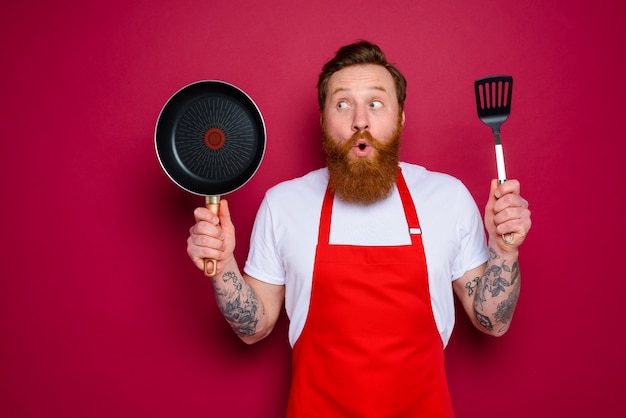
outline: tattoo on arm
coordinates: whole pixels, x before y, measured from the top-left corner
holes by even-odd
[[[490,248],[490,262],[482,277],[477,277],[470,282],[466,283],[466,287],[470,296],[475,293],[474,313],[477,320],[486,330],[493,330],[493,325],[491,319],[479,311],[484,312],[484,303],[490,298],[495,298],[508,292],[510,292],[505,300],[501,301],[497,306],[496,310],[493,314],[493,318],[498,322],[505,325],[510,322],[519,296],[519,279],[520,275],[518,262],[514,262],[511,266],[507,265],[505,260],[498,264],[495,260],[500,259],[500,256]]]
[[[497,321],[507,325],[511,320],[517,301],[519,297],[519,287],[515,287],[506,300],[498,304],[497,310],[494,316]]]
[[[224,282],[232,282],[233,289],[221,288],[216,285],[216,280],[212,279],[216,296],[218,301],[218,306],[226,319],[240,337],[254,335],[257,327],[259,302],[252,288],[242,279],[238,277],[236,273],[232,272],[225,272],[222,277]]]
[[[480,313],[475,309],[474,311],[477,321],[486,329],[490,331],[494,330],[493,329],[493,325],[489,317]]]
[[[479,277],[475,277],[472,281],[468,282],[465,284],[465,288],[468,289],[468,296],[472,296],[477,288],[480,281],[480,279]]]

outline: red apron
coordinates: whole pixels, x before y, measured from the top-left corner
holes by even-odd
[[[287,418],[319,417],[328,418],[453,417],[445,372],[443,344],[435,323],[431,305],[425,256],[420,233],[411,235],[412,245],[378,246],[329,245],[331,217],[334,194],[327,189],[322,208],[309,309],[305,325],[293,349],[293,376],[287,411]],[[414,205],[403,177],[399,171],[397,183],[410,231],[419,231],[420,226]]]

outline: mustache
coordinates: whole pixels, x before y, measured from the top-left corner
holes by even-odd
[[[362,130],[354,133],[349,139],[339,146],[343,153],[349,152],[353,147],[357,146],[357,143],[361,140],[365,140],[369,143],[371,147],[379,151],[383,150],[385,148],[384,144],[380,141],[367,130]]]
[[[369,131],[365,130],[361,130],[354,133],[347,142],[352,146],[355,146],[358,141],[362,139],[367,140],[370,144],[376,148],[380,147],[381,143],[378,139],[373,136]]]

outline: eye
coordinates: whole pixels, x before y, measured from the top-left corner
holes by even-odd
[[[384,105],[383,104],[381,101],[375,100],[377,101],[372,101],[369,105],[371,108],[376,109],[380,108]]]
[[[348,104],[344,101],[342,101],[337,103],[337,109],[344,109],[348,107]]]

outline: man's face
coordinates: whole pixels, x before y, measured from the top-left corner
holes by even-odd
[[[395,91],[395,85],[389,72],[383,67],[375,65],[361,65],[346,68],[334,74],[329,80],[326,103],[322,118],[322,126],[324,133],[324,148],[326,152],[331,186],[339,197],[348,202],[363,204],[371,204],[388,196],[392,191],[396,178],[401,131],[404,121],[404,112],[400,112]]]
[[[383,66],[368,64],[347,67],[333,74],[329,80],[326,101],[322,117],[327,134],[340,145],[351,138],[357,131],[366,131],[383,143],[391,139],[397,128],[399,114],[402,126],[404,122],[404,112],[400,113],[395,86],[392,76]],[[367,140],[363,139],[354,144],[350,158],[360,158],[371,159],[375,157],[376,151]]]

